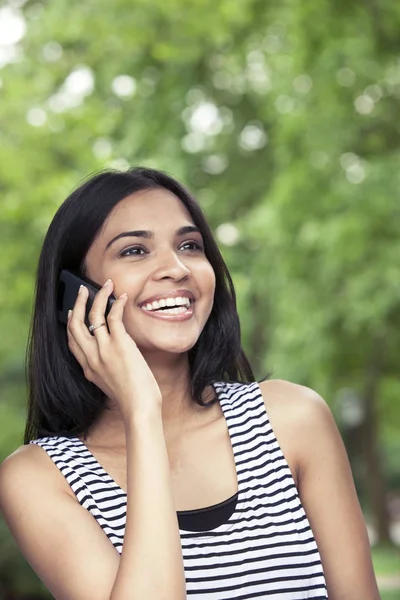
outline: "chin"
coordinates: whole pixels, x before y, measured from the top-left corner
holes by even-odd
[[[151,353],[180,354],[188,353],[196,344],[198,340],[198,335],[194,338],[189,338],[186,336],[181,339],[173,339],[169,338],[164,340],[151,341],[149,340],[144,341],[135,340],[136,343],[140,351],[145,354]]]
[[[146,349],[149,351],[153,350],[161,353],[170,354],[184,354],[189,352],[194,346],[196,342],[188,344],[178,343],[159,344],[155,347]]]
[[[161,327],[154,319],[149,319],[149,323],[147,328],[139,327],[129,327],[125,324],[126,329],[129,334],[142,352],[146,352],[163,351],[177,354],[187,352],[195,346],[205,326],[205,322],[197,322],[193,319],[185,324],[173,324],[169,325],[161,324]]]

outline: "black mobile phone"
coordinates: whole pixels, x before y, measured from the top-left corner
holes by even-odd
[[[87,287],[89,291],[89,295],[86,306],[85,325],[90,326],[88,315],[90,311],[96,294],[102,287],[89,279],[81,277],[70,271],[66,270],[62,270],[59,277],[57,293],[57,307],[58,317],[61,323],[67,324],[68,318],[68,311],[73,309],[79,290],[80,286],[83,285]],[[112,293],[108,299],[105,314],[107,316],[116,298]]]

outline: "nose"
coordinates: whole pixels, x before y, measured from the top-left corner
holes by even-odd
[[[162,255],[157,260],[157,266],[153,274],[154,279],[160,279],[169,278],[178,281],[185,279],[190,275],[190,270],[175,251],[163,251]]]

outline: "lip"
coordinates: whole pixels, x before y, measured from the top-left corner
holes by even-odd
[[[168,291],[152,296],[143,301],[139,303],[138,307],[142,307],[149,303],[151,303],[155,301],[159,301],[161,299],[171,298],[184,297],[188,297],[192,304],[195,300],[195,297],[193,293],[186,289],[179,289],[181,290]]]
[[[152,318],[167,321],[185,321],[189,319],[193,316],[193,304],[183,313],[179,314],[168,314],[157,311],[148,311],[142,308],[143,313]],[[166,296],[160,296],[162,298]]]

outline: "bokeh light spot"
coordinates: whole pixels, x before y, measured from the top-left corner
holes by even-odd
[[[229,223],[224,223],[219,226],[216,230],[216,234],[219,241],[223,244],[229,246],[233,246],[238,242],[240,237],[238,229],[235,224]]]
[[[263,127],[261,123],[251,123],[244,127],[240,134],[239,139],[239,143],[242,148],[247,151],[252,151],[260,149],[265,146],[268,142],[268,136]]]
[[[24,37],[26,30],[26,25],[25,20],[21,12],[18,10],[9,6],[6,6],[0,9],[0,46],[6,46],[16,44]]]
[[[44,125],[47,120],[47,115],[46,111],[41,108],[35,107],[29,109],[26,115],[26,119],[29,124],[35,127],[39,127]]]
[[[129,98],[135,95],[137,87],[136,80],[132,77],[128,75],[118,75],[113,79],[111,87],[114,94],[121,98]]]

